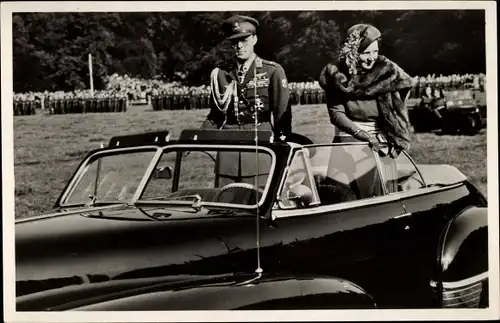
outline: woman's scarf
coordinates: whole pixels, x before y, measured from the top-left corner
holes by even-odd
[[[360,73],[348,76],[339,69],[339,66],[334,63],[330,63],[324,67],[320,74],[319,84],[326,92],[327,97],[329,101],[333,100],[340,103],[338,99],[350,96],[363,98],[372,97],[376,99],[380,115],[378,126],[384,133],[389,144],[396,150],[408,150],[411,142],[411,128],[408,116],[408,112],[404,101],[407,93],[414,85],[413,79],[396,64],[380,54],[377,60],[371,70],[364,74]]]

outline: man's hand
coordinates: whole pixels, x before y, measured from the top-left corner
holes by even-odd
[[[377,153],[380,149],[380,143],[376,136],[367,132],[363,130],[357,130],[353,135],[356,139],[368,142],[370,147]]]

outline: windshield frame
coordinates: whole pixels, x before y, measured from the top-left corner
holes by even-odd
[[[262,207],[266,200],[272,183],[276,168],[276,164],[277,160],[275,152],[271,149],[265,146],[260,145],[254,146],[246,144],[241,145],[199,144],[181,144],[172,144],[160,148],[161,152],[158,158],[155,162],[150,172],[146,176],[144,186],[139,186],[140,191],[133,203],[161,205],[170,205],[175,204],[179,206],[189,206],[190,204],[185,201],[177,201],[173,203],[167,200],[163,201],[159,200],[144,200],[140,198],[144,192],[147,185],[152,176],[152,172],[157,166],[163,154],[166,151],[170,150],[174,152],[179,150],[183,150],[195,148],[193,151],[205,151],[209,150],[222,151],[236,151],[255,152],[257,148],[260,153],[267,152],[271,157],[271,165],[269,170],[269,174],[264,189],[257,205],[249,205],[228,203],[206,202],[204,201],[199,203],[200,206],[208,206],[241,209],[254,209]]]
[[[85,203],[65,203],[74,191],[85,173],[94,162],[90,163],[91,161],[108,156],[139,152],[149,152],[147,151],[155,152],[139,183],[139,184],[131,199],[127,201],[114,203],[110,201],[97,201],[97,203],[116,204],[132,203],[137,199],[138,193],[145,184],[146,175],[153,171],[157,161],[161,155],[162,147],[150,145],[146,146],[123,147],[111,148],[104,148],[103,150],[99,150],[87,156],[83,162],[79,165],[77,170],[64,190],[59,200],[58,205],[60,207],[74,207],[85,206]]]

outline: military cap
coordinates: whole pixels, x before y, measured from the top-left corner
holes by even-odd
[[[373,41],[378,40],[381,36],[381,32],[375,27],[371,25],[367,24],[357,24],[353,26],[348,29],[346,40],[353,32],[358,31],[361,38],[361,42],[359,47],[358,50],[360,52],[364,51]]]
[[[235,15],[225,20],[222,24],[222,29],[225,34],[227,39],[232,39],[249,36],[256,33],[259,24],[257,20],[251,17],[240,15]]]

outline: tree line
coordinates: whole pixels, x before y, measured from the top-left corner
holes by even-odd
[[[94,87],[101,90],[104,86],[106,76],[115,73],[148,79],[160,78],[166,81],[180,81],[188,85],[206,84],[211,70],[216,66],[227,67],[234,63],[231,57],[231,50],[220,29],[220,23],[230,15],[238,13],[255,17],[260,23],[256,51],[261,57],[279,62],[284,67],[290,82],[297,82],[315,80],[322,67],[336,56],[344,34],[349,27],[357,23],[370,23],[381,29],[382,37],[380,53],[395,61],[411,75],[485,73],[485,12],[481,10],[429,10],[407,11],[388,10],[384,11],[282,11],[238,12],[140,12],[106,13],[17,13],[13,15],[13,79],[15,92],[71,90],[89,88],[88,53],[92,53]]]

